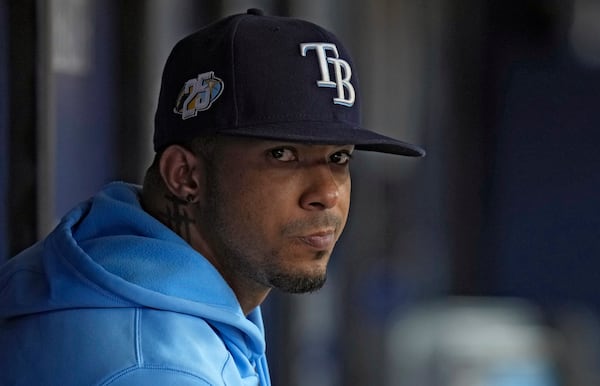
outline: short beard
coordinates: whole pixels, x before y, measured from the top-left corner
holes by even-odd
[[[294,294],[315,292],[323,287],[326,281],[326,275],[316,276],[311,277],[305,276],[293,275],[282,273],[273,275],[269,278],[271,286],[284,292]]]

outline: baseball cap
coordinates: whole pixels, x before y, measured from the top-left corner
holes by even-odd
[[[418,157],[426,154],[422,148],[366,129],[361,126],[360,95],[358,81],[350,54],[334,34],[310,22],[290,17],[266,16],[258,9],[249,9],[246,13],[229,16],[213,23],[182,39],[174,46],[165,64],[155,119],[154,148],[156,152],[172,144],[184,142],[199,136],[217,134],[320,144],[354,144],[356,149]]]

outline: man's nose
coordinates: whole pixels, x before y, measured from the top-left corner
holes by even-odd
[[[301,207],[307,210],[322,210],[332,208],[336,206],[340,198],[340,181],[338,181],[330,168],[327,164],[320,164],[309,167],[305,170],[305,175],[306,183],[304,191],[300,199],[300,203]]]

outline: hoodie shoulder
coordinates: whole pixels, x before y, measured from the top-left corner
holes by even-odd
[[[5,366],[0,375],[0,384],[52,384],[56,379],[67,385],[162,385],[166,384],[189,385],[256,385],[258,379],[251,366],[242,366],[234,361],[233,355],[208,323],[204,320],[177,313],[137,308],[66,310],[42,314],[35,317],[28,316],[11,319],[0,323],[0,347],[12,347],[12,350],[0,350],[0,359]],[[39,350],[48,346],[50,350]]]

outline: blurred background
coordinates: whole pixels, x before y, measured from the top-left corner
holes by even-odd
[[[152,157],[151,135],[162,67],[173,44],[183,36],[224,15],[258,7],[271,14],[296,16],[316,22],[335,32],[353,53],[362,88],[364,123],[369,128],[425,146],[429,155],[422,160],[367,153],[358,154],[353,164],[353,199],[349,225],[335,252],[326,288],[312,295],[273,294],[264,305],[273,385],[299,386],[395,385],[405,386],[600,386],[600,83],[600,0],[220,0],[0,0],[0,260],[5,260],[46,234],[69,208],[115,178],[139,183]]]

